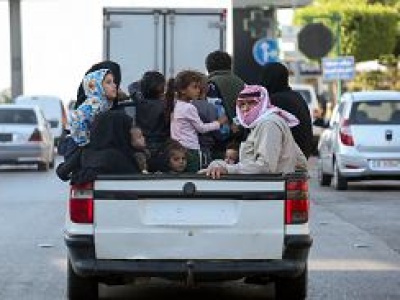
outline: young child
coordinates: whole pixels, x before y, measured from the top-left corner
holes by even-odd
[[[167,147],[166,153],[167,163],[167,169],[168,169],[170,173],[180,173],[184,172],[187,166],[187,149],[177,142],[175,141],[171,141]]]
[[[217,110],[215,105],[207,101],[206,95],[208,87],[206,74],[199,73],[199,76],[202,80],[201,84],[201,88],[200,95],[199,99],[191,101],[191,102],[197,109],[199,116],[203,123],[209,123],[218,120]],[[206,168],[212,160],[214,150],[216,145],[221,143],[222,137],[220,130],[222,129],[213,131],[199,134],[199,140],[200,148],[202,155],[202,164],[201,168]]]
[[[224,160],[227,164],[235,164],[239,162],[239,148],[237,145],[237,144],[231,142],[231,143],[228,144],[226,148]]]
[[[201,154],[198,133],[202,133],[217,130],[221,127],[221,124],[227,123],[227,118],[225,117],[220,118],[216,121],[208,123],[203,123],[200,118],[197,109],[191,102],[192,100],[199,99],[201,88],[201,77],[199,76],[199,72],[187,70],[179,72],[175,79],[175,86],[177,94],[177,99],[172,116],[171,123],[171,138],[177,141],[188,150],[187,162],[187,166],[186,170],[189,172],[197,172],[200,168],[201,164],[200,160]]]
[[[133,147],[135,149],[134,156],[139,169],[143,174],[148,174],[148,161],[150,158],[150,152],[147,148],[146,145],[146,141],[141,129],[138,127],[133,126],[130,131],[132,148]]]

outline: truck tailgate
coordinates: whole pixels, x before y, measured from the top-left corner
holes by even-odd
[[[96,255],[98,259],[268,259],[278,259],[282,257],[284,233],[284,211],[285,183],[283,179],[274,181],[256,180],[220,180],[169,178],[156,180],[136,179],[119,180],[105,179],[96,181],[94,189],[94,222]]]

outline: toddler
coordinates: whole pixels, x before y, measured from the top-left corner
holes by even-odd
[[[170,173],[180,173],[184,172],[187,166],[187,149],[175,141],[173,141],[168,145],[167,150],[167,166]]]
[[[131,142],[132,146],[135,150],[134,156],[138,167],[140,171],[144,174],[148,174],[148,161],[150,158],[150,152],[147,148],[146,145],[146,141],[143,134],[141,129],[138,127],[133,126],[130,131],[131,137]]]
[[[239,162],[239,149],[236,143],[229,143],[227,146],[225,153],[224,161],[228,164],[235,164]]]

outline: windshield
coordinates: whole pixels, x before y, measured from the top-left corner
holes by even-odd
[[[33,124],[37,124],[37,121],[35,113],[33,110],[25,109],[3,109],[1,110],[0,111],[0,124],[29,124],[29,125]]]
[[[360,102],[356,102],[354,103],[351,111],[350,118],[352,124],[361,124],[365,125],[376,124],[396,124],[400,125],[400,99],[397,101],[391,101],[379,100]]]

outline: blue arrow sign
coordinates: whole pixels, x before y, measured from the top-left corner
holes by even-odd
[[[265,38],[261,38],[263,39],[260,39],[254,44],[253,49],[253,56],[255,60],[258,64],[262,66],[270,62],[278,62],[279,60],[279,56],[278,43],[276,39]]]

